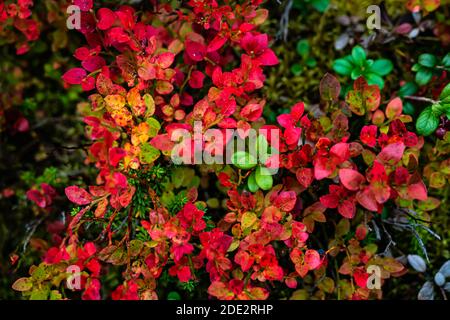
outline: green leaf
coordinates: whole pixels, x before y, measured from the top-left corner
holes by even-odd
[[[421,86],[426,85],[431,79],[433,75],[433,73],[430,69],[422,67],[421,67],[417,73],[415,77],[416,83]]]
[[[231,162],[237,167],[241,169],[246,170],[250,169],[256,166],[257,162],[257,159],[252,155],[247,152],[243,151],[238,151],[232,155]]]
[[[364,50],[361,46],[357,45],[358,46],[353,47],[352,52],[352,54],[351,54],[356,65],[362,66],[364,63],[366,59],[366,54]]]
[[[129,246],[129,251],[131,256],[134,257],[138,256],[144,246],[144,244],[141,240],[137,239],[134,239],[130,241]]]
[[[407,115],[413,115],[415,113],[415,109],[413,104],[411,102],[407,101],[403,103],[403,113]]]
[[[41,282],[51,277],[51,272],[49,271],[47,266],[43,264],[40,264],[33,272],[31,276],[36,282]]]
[[[316,59],[312,57],[308,57],[305,63],[306,63],[307,66],[311,68],[315,67],[317,64],[317,63]]]
[[[356,67],[352,70],[351,75],[351,79],[354,80],[355,80],[361,76],[362,76],[362,72],[361,68],[357,67]]]
[[[62,295],[59,291],[55,290],[52,290],[50,293],[50,300],[60,300],[62,299]]]
[[[147,109],[146,114],[146,116],[152,116],[155,112],[155,103],[153,98],[150,94],[146,93],[143,97],[145,105]]]
[[[98,258],[103,261],[117,266],[125,264],[127,261],[127,253],[124,249],[124,248],[116,246],[117,245],[110,245],[101,250],[98,254]]]
[[[312,6],[318,11],[322,13],[325,12],[329,5],[330,1],[331,0],[312,0],[311,3]]]
[[[255,176],[255,172],[252,172],[248,178],[247,182],[247,186],[250,192],[255,193],[259,188],[258,184],[256,182]]]
[[[425,211],[430,211],[436,209],[440,204],[441,203],[439,199],[433,197],[429,197],[425,200],[421,201],[419,201],[417,205],[418,209]]]
[[[364,68],[368,69],[369,68],[374,64],[374,60],[372,59],[367,59],[364,64]]]
[[[365,77],[369,85],[378,85],[380,89],[383,89],[384,85],[384,81],[381,76],[377,75],[379,74],[372,73],[368,73]]]
[[[140,161],[145,164],[150,164],[157,160],[158,159],[160,155],[160,151],[151,145],[147,143],[141,145]]]
[[[181,297],[178,292],[172,291],[168,293],[167,300],[181,300]]]
[[[449,68],[450,66],[450,51],[449,54],[448,52],[442,60],[442,64],[445,65],[443,66]]]
[[[257,137],[257,153],[258,159],[260,163],[266,163],[269,157],[269,144],[265,136],[261,134]]]
[[[441,93],[439,97],[439,98],[444,104],[450,103],[450,83],[448,83],[444,88]]]
[[[292,65],[290,69],[292,73],[296,76],[300,75],[301,74],[303,69],[301,65],[297,63],[296,63]]]
[[[344,219],[343,217],[336,226],[335,230],[336,236],[341,237],[349,233],[350,229],[350,223],[348,219]]]
[[[407,82],[399,89],[398,94],[401,97],[413,95],[417,92],[418,88],[418,86],[413,82]]]
[[[310,46],[308,40],[304,39],[297,41],[297,43],[296,50],[298,54],[305,58],[305,57],[309,55],[310,50]]]
[[[43,288],[41,289],[36,289],[32,291],[30,298],[30,300],[47,300],[49,294],[49,290],[47,288]]]
[[[431,107],[434,114],[438,117],[444,113],[445,113],[446,109],[446,106],[440,103],[434,103]]]
[[[435,131],[439,124],[439,119],[434,113],[431,107],[431,106],[423,110],[419,116],[416,123],[416,127],[418,134],[420,134],[426,136],[430,135]]]
[[[418,59],[418,63],[423,66],[430,68],[432,68],[436,66],[437,60],[436,56],[433,56],[435,55],[424,53],[426,54],[421,54]]]
[[[342,58],[334,61],[333,66],[333,70],[337,72],[339,74],[348,76],[351,74],[354,67],[353,66],[347,59],[343,58]]]
[[[416,72],[419,71],[421,69],[421,65],[417,63],[416,63],[412,66],[411,70],[414,72]]]
[[[255,179],[257,184],[261,189],[266,191],[271,189],[273,184],[273,178],[268,169],[264,167],[258,166],[255,173]]]
[[[388,75],[393,69],[393,65],[391,61],[387,59],[379,59],[375,61],[369,69],[370,71],[379,75],[382,76]]]
[[[161,126],[160,124],[155,118],[151,117],[147,119],[146,122],[149,126],[150,127],[149,132],[149,137],[152,138],[156,136],[161,128]]]

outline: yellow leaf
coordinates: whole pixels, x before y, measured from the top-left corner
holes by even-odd
[[[116,95],[109,95],[105,97],[105,101],[107,105],[108,109],[108,111],[113,110],[118,110],[122,109],[125,105],[125,99],[123,96],[115,94]]]
[[[148,141],[149,137],[149,133],[150,127],[146,122],[142,122],[137,126],[133,127],[132,131],[131,140],[132,144],[135,146],[139,145]]]
[[[155,102],[153,98],[150,94],[146,93],[143,97],[145,104],[145,105],[147,109],[146,113],[146,117],[148,117],[152,116],[155,112]]]
[[[243,230],[244,230],[250,227],[257,221],[257,217],[255,213],[253,212],[248,212],[250,211],[243,213],[241,220],[241,226]]]

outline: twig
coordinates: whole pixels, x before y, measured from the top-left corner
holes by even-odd
[[[444,300],[448,300],[447,297],[447,296],[444,289],[441,287],[440,286],[440,290],[443,296]]]
[[[292,8],[293,2],[293,0],[289,0],[285,8],[280,20],[280,27],[278,32],[277,33],[276,38],[278,39],[282,38],[285,43],[287,40],[289,24],[289,15]],[[280,3],[280,1],[277,2]]]
[[[377,240],[381,240],[381,237],[379,228],[376,223],[375,220],[370,221],[372,222],[374,229]]]
[[[386,247],[382,254],[385,255],[387,254],[391,246],[395,246],[396,244],[393,240],[391,235],[390,234],[387,230],[382,221],[381,225],[385,234],[386,234],[389,240],[389,242]]]
[[[428,102],[432,104],[434,104],[438,102],[438,101],[428,98],[424,97],[412,96],[404,96],[405,99],[413,100],[417,101]]]
[[[44,219],[44,217],[39,218],[41,219],[35,221],[33,225],[30,227],[27,226],[28,232],[23,242],[22,252],[24,253],[25,252],[29,242],[31,238],[35,232],[37,228],[42,222]]]

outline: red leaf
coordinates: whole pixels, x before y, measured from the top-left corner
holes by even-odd
[[[380,92],[378,85],[368,85],[364,77],[360,77],[356,79],[353,86],[354,88],[347,93],[346,100],[348,104],[351,111],[358,115],[363,116],[366,112],[371,111],[375,111],[379,107],[381,99]]]
[[[360,138],[363,143],[371,147],[375,147],[376,143],[377,130],[378,130],[377,126],[373,125],[368,125],[370,126],[364,126],[361,131]]]
[[[83,68],[90,72],[92,72],[101,69],[104,65],[105,67],[106,63],[104,59],[102,57],[98,56],[92,56],[82,61],[82,64]],[[92,78],[93,80],[91,81],[94,81],[94,79]]]
[[[110,42],[125,43],[129,41],[130,40],[130,36],[125,32],[123,28],[119,27],[113,27],[107,31],[107,38],[108,36]]]
[[[299,168],[296,173],[296,177],[298,181],[303,187],[307,188],[309,187],[313,180],[313,172],[312,168]]]
[[[340,162],[343,162],[349,159],[350,157],[349,145],[346,143],[338,143],[333,146],[332,146],[330,150],[330,154],[332,154],[338,157]]]
[[[94,89],[95,87],[95,78],[90,76],[83,79],[81,85],[83,91],[89,91]]]
[[[73,3],[74,5],[79,6],[80,10],[86,12],[92,9],[93,5],[93,0],[74,0]]]
[[[370,181],[370,186],[373,193],[378,203],[385,203],[389,199],[390,195],[390,188],[388,184],[388,178],[384,166],[377,161],[375,161],[372,168],[368,174],[368,178]]]
[[[86,287],[86,288],[82,295],[82,300],[100,300],[101,298],[100,291],[101,285],[99,280],[94,278],[91,278],[88,283],[89,283]]]
[[[230,291],[225,284],[219,281],[215,281],[213,282],[212,282],[208,289],[208,294],[215,297],[219,299],[224,299],[228,298],[229,299],[233,297],[234,296],[233,292]]]
[[[348,219],[352,219],[355,215],[356,211],[356,207],[354,201],[355,200],[343,200],[341,204],[338,207],[338,212],[344,217]]]
[[[357,228],[355,234],[357,239],[360,241],[364,240],[368,232],[367,227],[363,226],[365,225],[359,224]]]
[[[81,61],[82,61],[90,57],[90,52],[89,48],[85,47],[80,47],[75,50],[74,57]]]
[[[284,137],[287,144],[290,145],[297,145],[298,142],[300,138],[302,130],[301,128],[292,127],[288,127],[285,131],[284,133]],[[262,108],[261,111],[262,113]]]
[[[277,122],[284,128],[288,128],[294,126],[294,122],[291,114],[282,114],[277,117]]]
[[[354,278],[357,285],[362,288],[366,288],[367,284],[368,277],[369,277],[368,273],[364,271],[363,267],[360,267],[356,269],[353,275]]]
[[[100,8],[97,13],[98,22],[97,23],[97,27],[101,30],[106,30],[110,28],[114,24],[116,16],[115,15],[113,11],[107,8]]]
[[[218,35],[214,37],[212,41],[210,41],[207,48],[207,52],[213,52],[218,50],[226,43],[227,39],[226,37],[222,37],[221,35]]]
[[[65,193],[69,200],[74,203],[80,205],[86,205],[92,202],[92,196],[85,190],[76,186],[71,186],[66,188],[65,189]]]
[[[378,211],[378,205],[377,203],[374,195],[370,188],[366,187],[364,190],[357,193],[356,198],[360,205],[361,205],[365,208],[371,211],[376,212]]]
[[[295,278],[291,277],[288,277],[285,279],[285,283],[288,288],[295,289],[297,286],[297,280]]]
[[[168,81],[159,80],[156,84],[156,90],[158,94],[164,95],[168,94],[172,92],[174,88],[172,84]]]
[[[405,145],[401,142],[397,142],[388,145],[383,148],[382,151],[378,154],[377,158],[381,163],[386,164],[394,165],[400,161],[403,155],[405,149]]]
[[[166,53],[159,54],[159,55],[155,57],[155,63],[160,67],[164,69],[168,68],[173,63],[175,55],[173,53],[169,52],[164,52]]]
[[[262,105],[256,103],[252,103],[247,105],[241,110],[240,114],[245,120],[250,121],[255,121],[261,117],[263,110]]]
[[[419,181],[418,183],[412,184],[408,186],[408,195],[413,199],[421,200],[422,201],[427,200],[428,196],[427,195],[427,190],[425,184],[422,182],[424,181]]]
[[[110,165],[114,167],[116,167],[120,160],[126,156],[126,151],[120,148],[116,147],[115,148],[111,148],[109,151],[109,157]]]
[[[179,277],[180,282],[188,282],[192,277],[191,271],[189,266],[184,266],[179,269],[178,269],[177,273],[178,279]]]
[[[191,60],[198,62],[203,60],[206,54],[206,47],[202,44],[198,42],[187,40],[185,44],[186,48],[186,53]]]
[[[321,263],[321,261],[320,256],[318,252],[314,250],[307,250],[305,253],[305,262],[308,266],[310,270],[313,270],[319,267]]]
[[[254,262],[254,259],[250,257],[250,255],[245,251],[240,250],[235,256],[234,261],[241,266],[242,271],[245,272],[250,269]]]
[[[304,112],[304,103],[302,102],[298,102],[292,107],[291,111],[291,115],[294,122],[298,122],[302,116]]]
[[[320,197],[320,202],[327,208],[333,209],[338,207],[339,203],[339,199],[337,195],[333,194],[330,194]]]
[[[201,71],[195,70],[191,73],[191,76],[189,80],[189,84],[192,88],[197,89],[201,88],[203,87],[203,83],[205,76]]]
[[[19,117],[15,123],[14,124],[13,128],[19,132],[25,132],[29,130],[29,121],[24,117]]]
[[[386,116],[391,120],[401,115],[402,111],[402,100],[398,97],[396,97],[389,102],[386,108]]]
[[[274,205],[283,211],[287,212],[291,211],[294,207],[297,199],[296,194],[294,191],[284,191],[279,194],[274,203]]]
[[[267,66],[271,66],[275,65],[279,63],[279,61],[277,57],[273,51],[270,49],[268,48],[264,50],[258,58],[258,60],[262,65]]]
[[[339,81],[332,75],[328,73],[326,73],[322,79],[321,79],[319,88],[320,92],[320,95],[323,100],[330,101],[337,101],[341,88]]]
[[[42,208],[45,208],[47,204],[45,196],[40,192],[40,191],[32,189],[34,190],[28,190],[26,193],[27,198],[32,201],[36,203],[35,204]]]
[[[167,134],[160,134],[153,138],[150,142],[151,145],[156,148],[162,151],[171,151],[173,148],[175,144],[170,139],[169,135]]]
[[[328,177],[333,173],[336,168],[336,165],[327,157],[318,157],[314,163],[314,176],[316,180],[320,180]]]
[[[72,68],[63,75],[62,78],[66,83],[74,85],[77,84],[81,84],[82,80],[86,77],[87,74],[85,70],[81,68]]]
[[[349,190],[355,191],[360,189],[361,184],[365,182],[366,180],[364,176],[357,171],[352,169],[340,169],[339,172],[339,177],[342,184]]]

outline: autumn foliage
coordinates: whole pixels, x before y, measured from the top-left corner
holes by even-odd
[[[95,183],[88,186],[69,184],[64,193],[74,207],[66,225],[43,255],[41,264],[30,268],[30,277],[18,279],[13,288],[30,297],[63,299],[62,287],[70,276],[65,270],[70,266],[79,266],[81,273],[81,287],[73,290],[69,297],[88,299],[164,299],[174,285],[206,288],[196,298],[239,299],[297,298],[312,294],[317,298],[366,299],[382,298],[383,289],[369,289],[367,267],[376,265],[381,269],[381,284],[406,272],[405,266],[393,257],[384,255],[369,237],[371,221],[396,210],[419,210],[429,201],[422,173],[421,154],[425,139],[415,133],[412,117],[403,113],[403,101],[395,96],[383,96],[378,85],[369,85],[361,75],[343,97],[338,79],[328,72],[320,82],[320,107],[314,111],[300,100],[272,123],[265,121],[264,112],[267,102],[262,92],[268,68],[276,68],[279,60],[270,46],[272,39],[260,29],[269,14],[259,0],[231,1],[187,1],[175,7],[160,1],[152,1],[147,12],[137,11],[132,6],[100,7],[89,1],[74,0],[81,9],[81,32],[84,43],[73,52],[73,68],[65,70],[62,79],[65,88],[80,85],[90,101],[81,108],[86,135],[90,141],[84,165],[95,168]],[[248,129],[271,129],[279,133],[279,170],[274,176],[262,176],[261,171],[271,167],[271,158],[257,165],[215,164],[178,165],[171,162],[170,153],[177,142],[191,146],[195,139],[180,141],[174,138],[178,128],[194,132],[194,121],[201,121],[204,131],[236,129],[242,138],[248,137]],[[39,36],[39,26],[30,16],[33,2],[20,0],[7,6],[0,4],[0,24],[14,34],[18,54],[27,52],[28,44]],[[43,183],[25,194],[38,207],[51,211],[56,191],[51,185]],[[223,152],[228,141],[208,137],[200,141],[203,152]],[[272,146],[271,136],[260,136],[259,141],[266,149]],[[212,193],[222,206],[210,200]],[[107,277],[115,273],[114,281]]]

